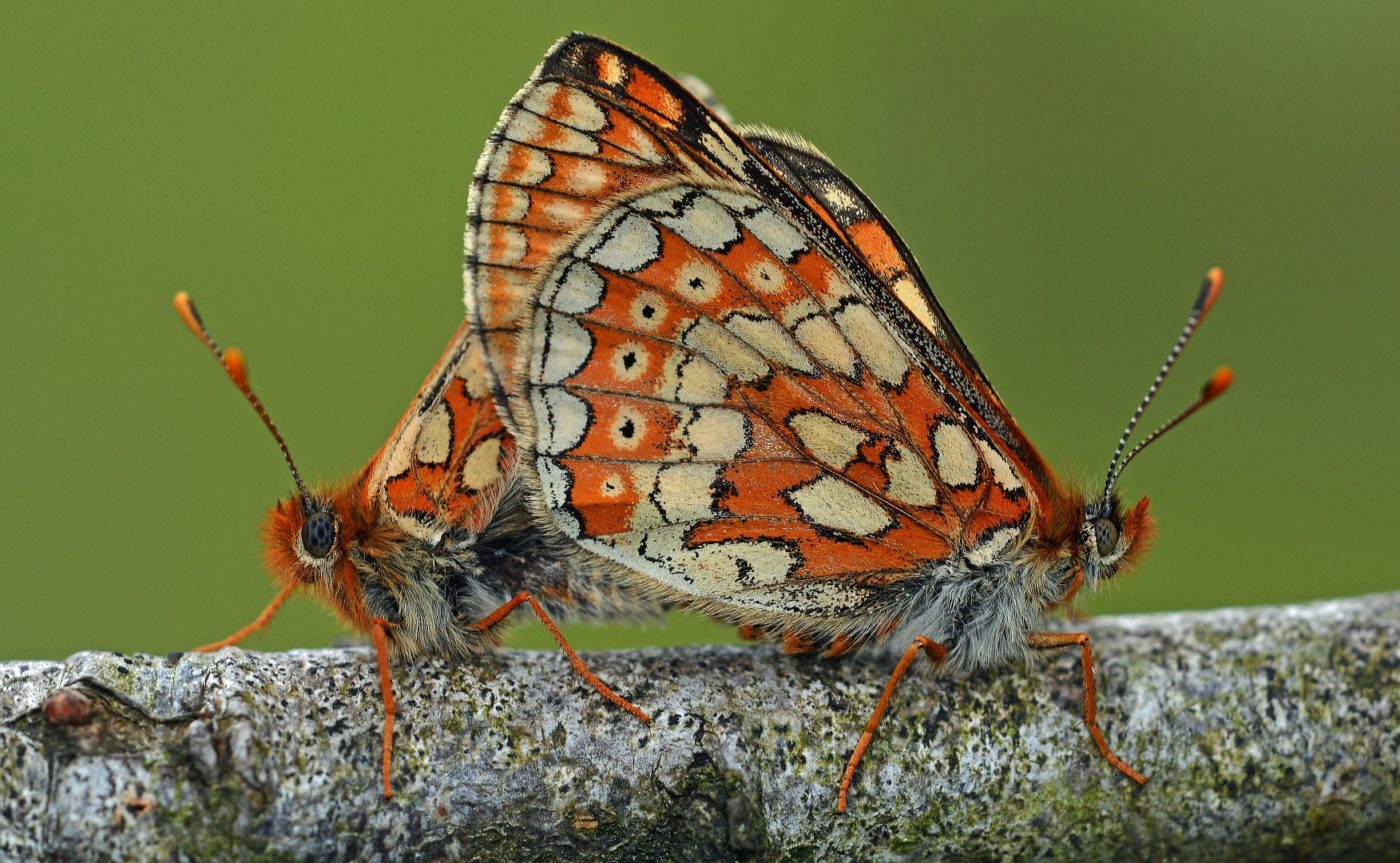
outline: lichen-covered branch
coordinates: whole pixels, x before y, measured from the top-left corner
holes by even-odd
[[[395,743],[395,798],[382,800],[379,779],[381,705],[374,656],[366,649],[150,657],[84,652],[65,661],[0,664],[0,860],[566,860],[1283,859],[1393,859],[1400,842],[1400,602],[1400,593],[1309,605],[1100,619],[1086,623],[1098,660],[1102,724],[1115,750],[1152,780],[1140,788],[1103,762],[1081,723],[1078,656],[951,681],[925,674],[907,679],[857,779],[849,815],[835,814],[836,782],[895,658],[879,653],[832,661],[784,656],[769,648],[707,647],[592,655],[597,674],[655,717],[649,727],[602,701],[558,653],[507,651],[472,664],[414,663],[394,670],[401,713]]]

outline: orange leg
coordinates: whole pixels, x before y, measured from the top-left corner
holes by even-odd
[[[387,629],[394,625],[381,618],[371,618],[371,634],[377,654],[381,686],[381,690],[385,711],[382,746],[382,775],[384,799],[390,799],[393,795],[390,778],[393,733],[397,708],[393,694],[388,652]]]
[[[916,636],[897,664],[870,718],[858,743],[849,760],[838,790],[837,813],[846,812],[848,792],[858,766],[873,739],[874,735],[888,708],[898,684],[922,649],[936,665],[946,658],[947,650],[940,644],[922,636]]]
[[[281,607],[294,591],[296,585],[292,584],[283,588],[255,620],[221,641],[208,644],[195,648],[194,652],[204,653],[215,652],[225,647],[235,645],[249,635],[267,626]]]
[[[560,630],[537,600],[527,591],[518,594],[475,625],[476,630],[484,631],[497,624],[519,605],[527,603],[565,653],[576,672],[595,688],[603,697],[615,705],[631,713],[646,724],[652,720],[646,713],[616,693],[588,669],[586,665],[569,644]]]
[[[1084,699],[1083,719],[1091,735],[1105,759],[1122,773],[1139,784],[1145,784],[1147,779],[1124,762],[1111,751],[1097,723],[1096,690],[1092,655],[1088,633],[1059,633],[1046,632],[1029,634],[1028,645],[1036,649],[1056,649],[1077,645],[1080,650],[1083,673]]]

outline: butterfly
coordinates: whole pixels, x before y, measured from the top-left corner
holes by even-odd
[[[1064,485],[1021,430],[938,302],[905,242],[864,193],[821,152],[795,135],[732,124],[674,78],[626,49],[592,36],[574,33],[556,44],[505,111],[477,168],[466,244],[468,316],[483,340],[486,369],[506,425],[518,436],[533,510],[545,529],[624,583],[740,626],[742,634],[780,639],[788,651],[838,655],[879,643],[905,648],[838,782],[837,808],[844,812],[853,778],[902,677],[921,652],[949,673],[996,666],[1042,651],[1076,647],[1082,657],[1085,725],[1106,760],[1137,783],[1146,780],[1111,751],[1098,725],[1089,635],[1040,631],[1044,613],[1133,565],[1154,532],[1146,499],[1126,506],[1115,491],[1122,470],[1146,445],[1229,388],[1233,373],[1221,367],[1190,406],[1124,456],[1133,429],[1221,290],[1221,272],[1210,271],[1184,330],[1123,434],[1099,494]],[[561,231],[552,220],[561,212],[584,227]]]
[[[533,611],[564,651],[576,672],[610,702],[647,723],[651,718],[595,676],[562,635],[553,619],[659,615],[659,605],[627,593],[617,584],[552,552],[543,534],[533,530],[522,505],[515,443],[505,429],[488,393],[481,344],[463,321],[388,440],[363,469],[349,480],[318,489],[305,484],[282,436],[249,384],[243,355],[235,349],[221,350],[209,333],[187,293],[175,297],[177,313],[213,353],[277,441],[295,482],[296,492],[270,509],[263,526],[266,565],[281,587],[275,598],[254,621],[223,640],[196,649],[208,653],[235,644],[268,624],[287,599],[299,589],[314,594],[354,630],[369,634],[376,650],[385,714],[382,741],[383,797],[391,797],[392,743],[397,706],[393,696],[390,660],[430,655],[462,660],[499,643],[500,621],[521,605]]]

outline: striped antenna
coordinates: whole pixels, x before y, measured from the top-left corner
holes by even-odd
[[[1152,433],[1140,443],[1123,459],[1123,454],[1132,433],[1179,358],[1189,340],[1200,325],[1217,298],[1223,285],[1223,272],[1218,266],[1209,270],[1186,324],[1144,397],[1130,419],[1118,443],[1108,469],[1103,498],[1108,498],[1127,464],[1148,445],[1225,391],[1233,380],[1233,374],[1227,366],[1217,369],[1194,402]]]
[[[304,499],[309,499],[310,495],[296,466],[285,440],[248,382],[246,362],[241,351],[233,347],[224,352],[212,338],[198,313],[193,301],[187,292],[181,291],[174,297],[174,307],[188,328],[210,349],[235,385],[245,397],[262,420],[275,439],[293,476],[296,486]]]

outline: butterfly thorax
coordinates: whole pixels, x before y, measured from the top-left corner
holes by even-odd
[[[1047,612],[1071,600],[1082,586],[1093,588],[1130,568],[1145,550],[1153,532],[1145,498],[1126,513],[1117,498],[1085,503],[1082,499],[1067,502],[1065,523],[1048,534],[1033,533],[1024,544],[983,565],[975,565],[962,555],[923,566],[912,595],[897,605],[906,610],[888,637],[891,643],[902,646],[918,634],[936,641],[949,649],[947,668],[954,672],[996,666],[1027,655],[1026,635],[1041,628]]]

